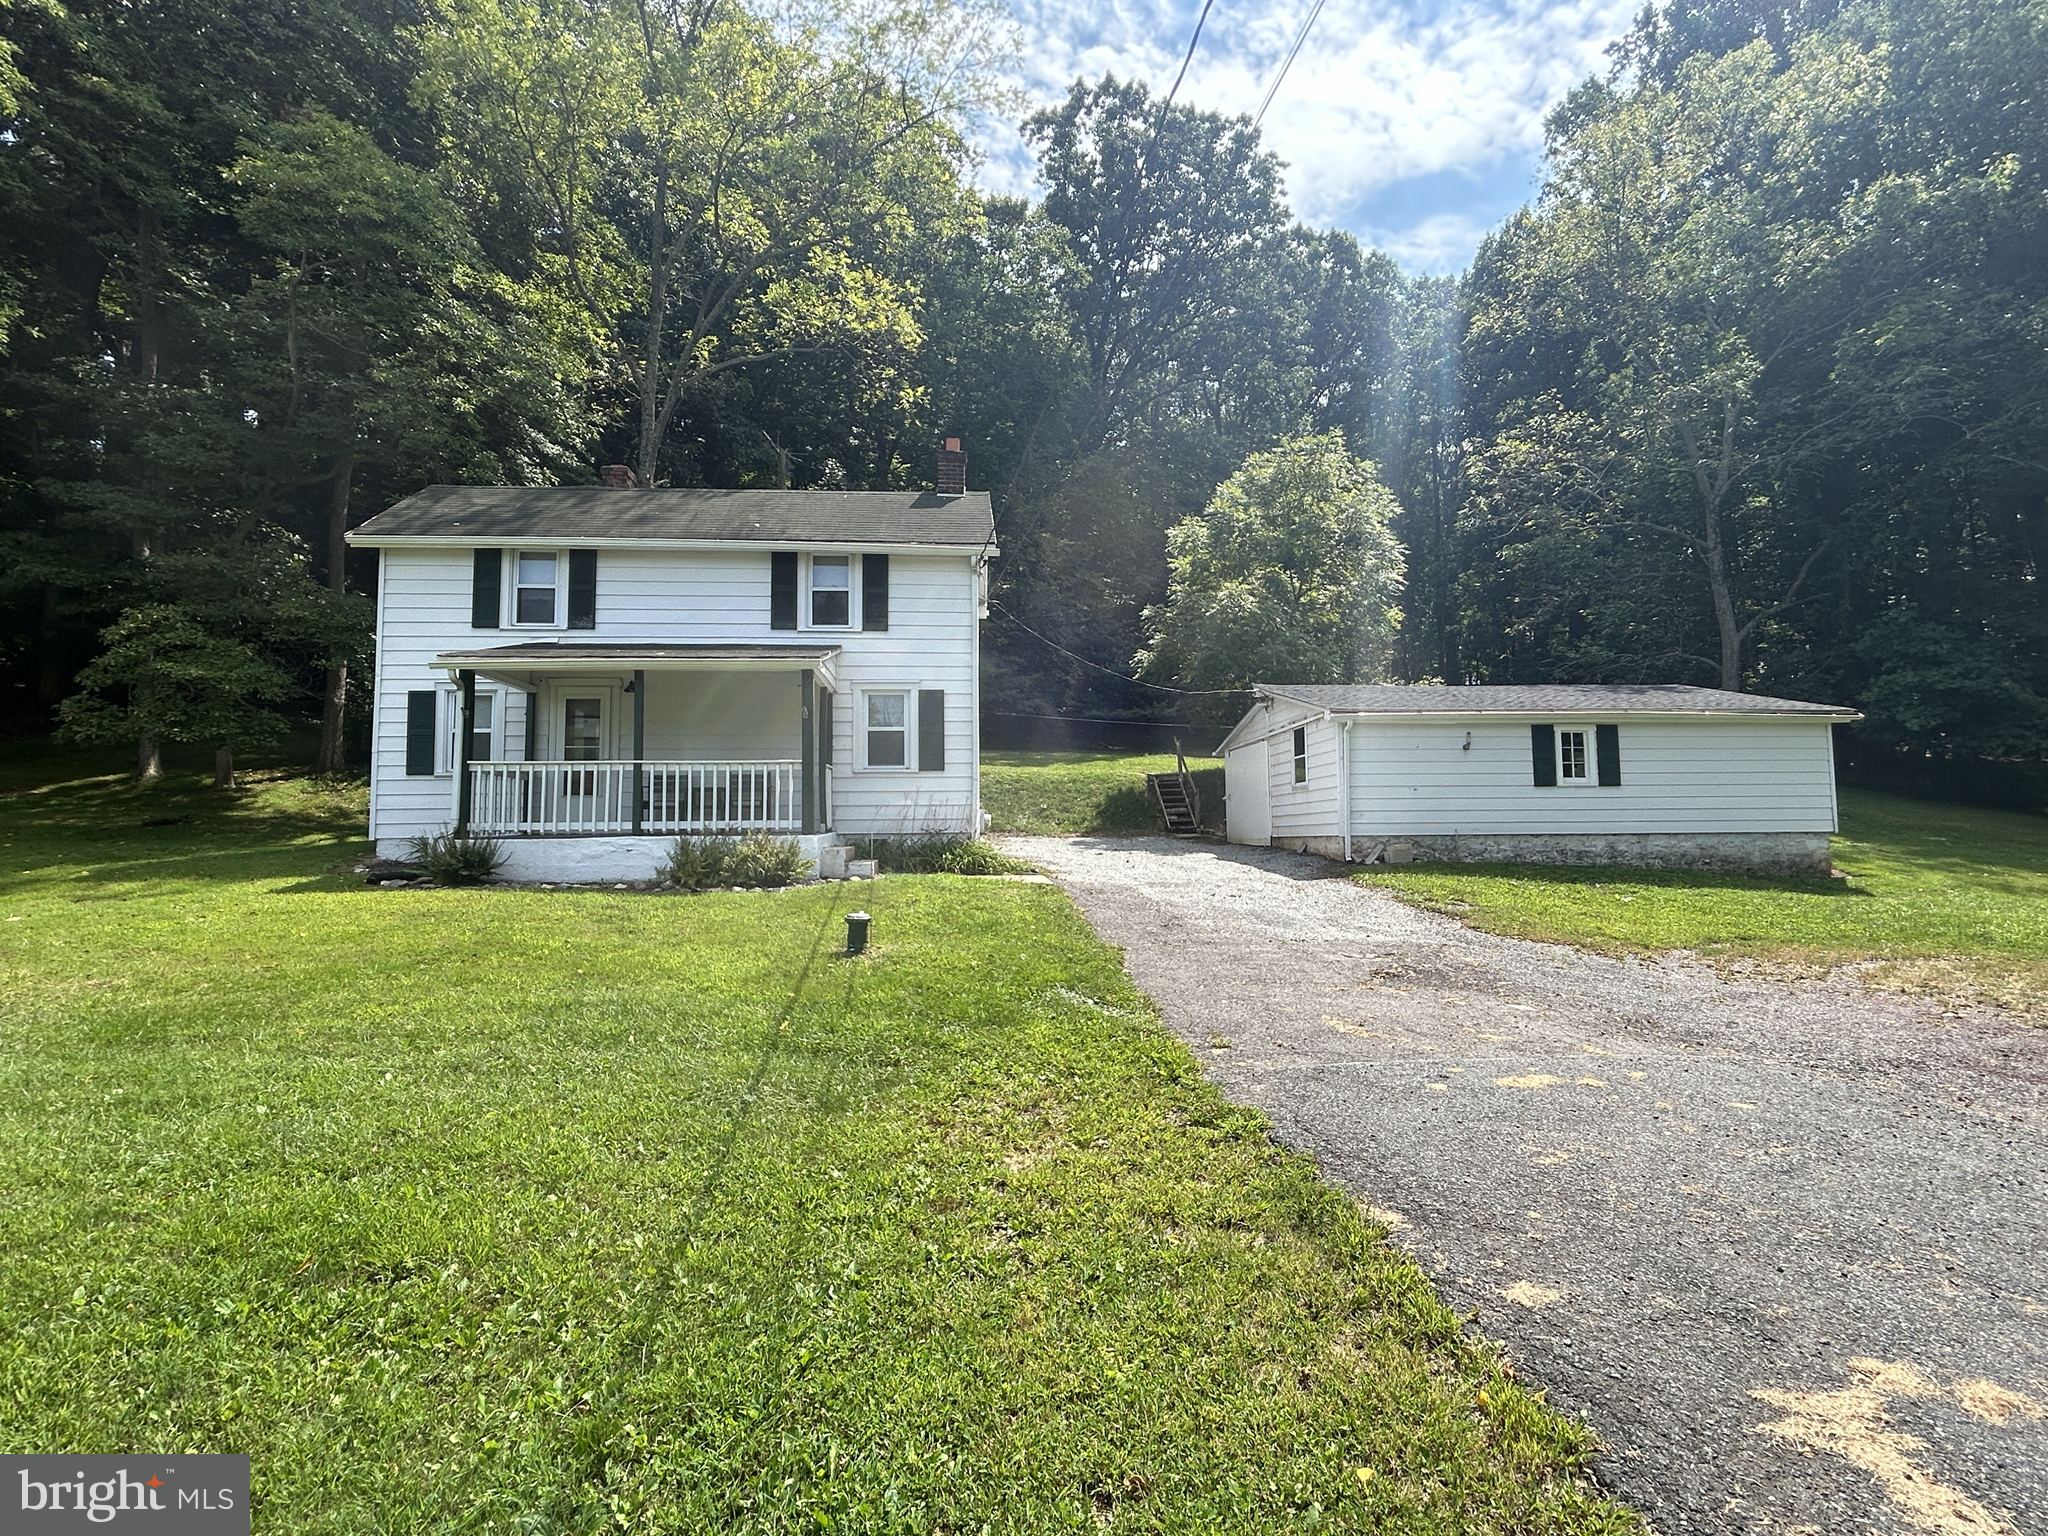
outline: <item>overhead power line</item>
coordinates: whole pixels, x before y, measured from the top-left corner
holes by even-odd
[[[991,598],[991,606],[1001,610],[1016,627],[1061,654],[1089,668],[1124,682],[1178,695],[1235,695],[1253,693],[1252,689],[1187,689],[1158,684],[1130,676],[1104,666],[1074,652],[1031,629],[999,601]]]
[[[1184,79],[1195,52],[1207,17],[1214,0],[1205,0],[1196,24],[1179,72],[1162,105],[1162,110],[1171,103]]]
[[[1308,13],[1263,100],[1254,121],[1255,128],[1261,123],[1322,9],[1325,0],[1314,0],[1314,4]]]

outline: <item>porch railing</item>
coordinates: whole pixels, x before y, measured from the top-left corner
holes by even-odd
[[[476,836],[542,836],[646,833],[669,834],[726,831],[801,831],[801,763],[795,759],[743,762],[614,761],[584,762],[495,762],[470,764],[471,786],[469,829]],[[633,813],[636,770],[640,789],[639,818]]]

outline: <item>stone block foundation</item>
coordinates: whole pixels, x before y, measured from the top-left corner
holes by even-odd
[[[1417,862],[1507,863],[1688,869],[1824,878],[1832,868],[1829,834],[1818,832],[1724,833],[1500,834],[1428,835],[1361,833],[1352,838],[1352,857],[1361,858],[1378,843],[1407,844]],[[1273,838],[1272,847],[1343,858],[1343,839],[1334,836]]]

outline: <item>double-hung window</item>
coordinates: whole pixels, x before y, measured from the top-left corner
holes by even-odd
[[[849,556],[813,555],[810,562],[811,580],[811,607],[810,622],[813,627],[849,627],[852,620],[851,561]]]
[[[473,762],[487,762],[496,759],[495,745],[497,730],[497,695],[479,690],[475,698],[475,711],[471,729],[469,759]],[[462,710],[460,692],[445,692],[447,726],[446,739],[446,759],[448,770],[452,773],[461,759]]]
[[[1296,727],[1292,733],[1292,766],[1293,784],[1304,785],[1308,782],[1308,764],[1305,727]]]
[[[901,768],[909,766],[909,693],[905,691],[871,691],[864,694],[864,764],[871,768]]]
[[[514,593],[514,623],[518,625],[553,626],[557,624],[561,606],[559,593],[561,558],[554,552],[522,552],[516,555],[516,577]]]

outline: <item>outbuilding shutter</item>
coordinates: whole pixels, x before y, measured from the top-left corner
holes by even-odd
[[[918,691],[918,770],[922,772],[936,772],[945,770],[945,694],[943,690],[929,689]]]
[[[1558,784],[1554,728],[1551,724],[1531,725],[1533,782],[1536,787],[1554,787]]]
[[[798,595],[797,553],[793,552],[771,552],[771,628],[777,630],[793,630],[797,629]]]
[[[501,627],[502,606],[501,589],[503,566],[502,549],[480,549],[474,550],[471,626],[478,629],[495,629]]]
[[[887,631],[889,627],[889,555],[869,553],[862,556],[862,630],[867,631]]]
[[[406,750],[406,772],[408,776],[431,776],[435,769],[437,695],[434,690],[409,691],[407,699]]]
[[[567,627],[573,629],[595,629],[597,566],[598,555],[596,550],[570,550],[569,555],[569,580],[567,614]]]
[[[1618,787],[1622,783],[1618,738],[1618,726],[1613,724],[1600,724],[1595,727],[1596,741],[1597,784],[1604,787]]]

